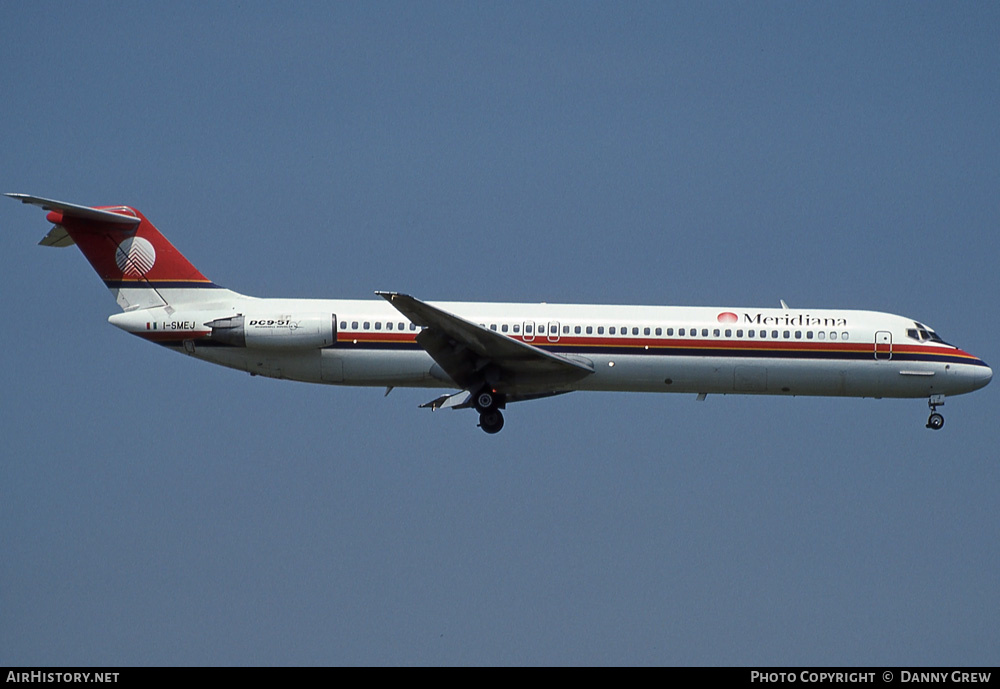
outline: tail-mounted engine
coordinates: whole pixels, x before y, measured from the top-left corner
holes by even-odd
[[[204,324],[211,327],[211,339],[231,346],[263,349],[316,349],[333,345],[336,341],[336,316],[331,314],[321,315],[313,314],[309,315],[249,316],[238,314],[231,317],[217,319]]]

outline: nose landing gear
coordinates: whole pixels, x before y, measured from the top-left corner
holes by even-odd
[[[928,405],[931,411],[930,415],[927,422],[926,427],[933,430],[940,430],[944,424],[944,416],[936,411],[938,406],[944,406],[944,395],[930,395]]]

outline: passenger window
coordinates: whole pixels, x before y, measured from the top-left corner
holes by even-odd
[[[772,340],[773,339],[777,339],[779,335],[778,331],[777,330],[773,330],[771,333]]]
[[[842,333],[841,338],[841,339],[846,341],[847,340],[849,339],[849,333],[845,331],[845,332]]]
[[[604,334],[604,326],[598,326],[597,330],[598,334]]]
[[[417,328],[416,324],[415,324],[411,322],[409,326],[409,329],[412,331],[416,330]]]
[[[393,328],[393,324],[392,322],[388,322],[386,326],[387,330],[392,330]]]
[[[514,324],[513,327],[513,331],[516,335],[517,334],[520,332],[520,324]]]
[[[574,329],[574,334],[581,334],[582,329],[581,326],[575,326]]]
[[[649,327],[645,327],[643,333],[644,331],[644,335],[648,335],[647,336],[651,334],[651,330]]]
[[[593,333],[593,326],[586,326],[586,334],[590,335],[591,334]]]
[[[526,324],[525,327],[525,334],[532,334],[533,332],[533,324]]]
[[[708,329],[702,329],[702,337],[708,337],[709,331]]]
[[[347,322],[345,321],[341,321],[340,324],[340,329],[342,330],[346,330],[347,328]]]
[[[490,326],[490,330],[495,332],[497,331],[497,327],[496,324],[491,324]]]
[[[736,331],[736,335],[738,338],[742,338],[744,335],[744,331],[740,329]]]
[[[717,338],[718,337],[720,337],[720,331],[719,329],[715,329],[713,332],[713,336]]]
[[[365,330],[369,330],[370,328],[370,322],[364,322],[364,324],[363,325]]]
[[[609,327],[609,334],[612,335],[616,334],[616,329],[614,326],[610,326],[612,327]]]
[[[813,331],[807,331],[806,334],[806,338],[809,339],[813,339]]]
[[[658,327],[655,330],[655,335],[658,337],[662,336],[663,333],[662,328]]]
[[[795,331],[795,339],[801,339],[802,335],[802,332],[800,331]]]
[[[765,330],[761,330],[763,331],[760,331],[760,337],[766,339],[767,335],[767,333]]]
[[[563,334],[569,334],[570,331],[570,327],[568,326],[563,326]],[[577,332],[579,332],[579,327],[577,327]]]
[[[819,331],[817,334],[819,340],[824,340],[825,338],[825,331]]]
[[[501,324],[501,330],[503,333],[507,333],[509,329],[509,328],[508,324]]]
[[[639,328],[637,327],[633,327],[632,330],[632,334],[634,335],[638,335],[639,333]],[[647,335],[648,333],[648,328],[647,330]]]
[[[728,328],[725,332],[725,337],[730,338],[728,337],[732,337],[732,331],[729,329]]]
[[[832,340],[836,340],[837,338],[837,333],[835,332],[831,332],[830,335],[830,339]]]
[[[353,321],[351,325],[351,327],[353,330],[357,330],[358,328],[358,323],[357,321]]]
[[[750,338],[754,338],[755,336],[755,330],[749,330],[748,333],[748,337]]]
[[[674,329],[672,328],[667,328],[666,333],[668,337],[672,337],[674,334]]]
[[[375,322],[375,330],[381,330],[382,326],[381,322]]]

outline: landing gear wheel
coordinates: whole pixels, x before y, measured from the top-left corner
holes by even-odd
[[[496,399],[493,393],[487,390],[479,393],[476,397],[475,402],[475,407],[482,413],[495,409],[496,405]]]
[[[939,430],[944,426],[944,419],[942,415],[937,412],[937,408],[944,405],[946,397],[942,394],[934,394],[929,397],[928,404],[931,412],[926,425],[926,429]]]
[[[480,414],[480,418],[479,427],[485,432],[489,434],[494,434],[500,431],[504,425],[504,419],[502,413],[496,409],[490,411],[486,411]]]

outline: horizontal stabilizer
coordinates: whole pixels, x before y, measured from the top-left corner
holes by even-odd
[[[121,213],[74,204],[17,193],[7,193],[3,195],[19,200],[23,203],[38,206],[45,210],[59,212],[65,217],[70,217],[126,226],[133,229],[140,223],[141,219],[132,215],[122,214],[130,211],[122,206]],[[55,246],[59,244],[46,243],[43,239],[44,245]]]
[[[55,225],[49,232],[38,244],[42,246],[63,247],[72,246],[75,242],[63,226]]]

